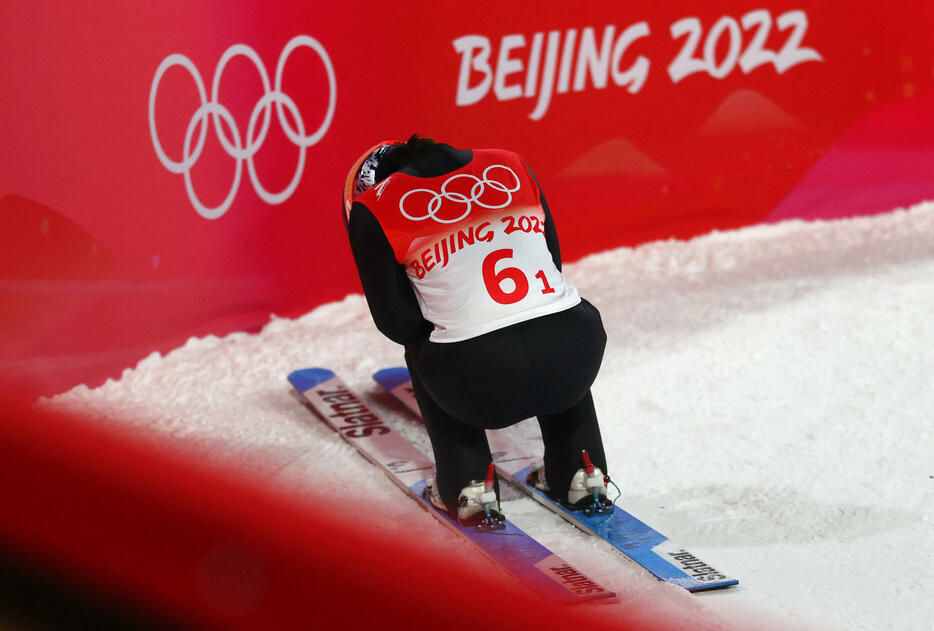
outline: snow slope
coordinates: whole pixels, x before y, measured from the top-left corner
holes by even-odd
[[[613,477],[624,487],[623,506],[741,582],[740,587],[696,596],[659,582],[524,498],[509,499],[503,507],[510,519],[621,596],[604,608],[702,628],[767,629],[927,630],[934,613],[930,587],[934,579],[934,203],[873,217],[814,223],[794,221],[710,235],[687,242],[660,242],[593,255],[564,269],[569,278],[602,312],[609,339],[604,365],[594,389]],[[351,450],[290,397],[285,377],[295,367],[328,366],[368,397],[427,452],[428,444],[416,422],[372,385],[370,375],[377,369],[402,363],[401,350],[374,330],[363,297],[354,294],[293,321],[273,318],[260,334],[194,339],[164,357],[155,354],[98,389],[79,387],[41,403],[84,412],[106,423],[131,423],[132,429],[297,493],[315,485],[368,500],[382,532],[411,527],[450,545],[468,563],[483,564]],[[537,425],[527,421],[507,431],[534,448]]]

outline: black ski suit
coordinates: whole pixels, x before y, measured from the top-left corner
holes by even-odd
[[[365,204],[355,200],[347,221],[350,243],[368,304],[377,328],[390,339],[405,346],[405,357],[412,379],[415,395],[432,443],[437,471],[436,481],[442,500],[453,511],[462,488],[483,477],[492,458],[484,429],[499,429],[533,416],[538,418],[545,448],[544,456],[547,479],[554,494],[565,499],[571,478],[581,466],[581,450],[587,450],[594,464],[606,472],[606,461],[590,388],[599,370],[607,338],[597,309],[584,299],[571,308],[515,323],[464,340],[437,342],[429,339],[436,326],[425,318],[405,265],[400,262],[377,216]],[[475,154],[439,143],[417,157],[398,172],[416,178],[434,178],[468,166]],[[555,268],[562,269],[558,239],[544,195],[538,187],[535,194],[545,212],[542,232]]]

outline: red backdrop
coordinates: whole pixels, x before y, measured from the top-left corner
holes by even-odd
[[[154,350],[166,351],[190,336],[257,328],[273,313],[290,317],[359,289],[339,218],[339,195],[346,170],[360,152],[378,140],[422,132],[458,146],[504,146],[524,154],[547,192],[568,260],[602,249],[791,217],[827,217],[878,211],[930,197],[934,64],[932,3],[914,0],[897,6],[871,2],[592,3],[569,10],[566,3],[412,2],[391,11],[363,14],[359,4],[336,2],[243,3],[227,8],[173,1],[150,4],[78,2],[56,4],[5,3],[0,12],[5,31],[0,47],[4,93],[0,118],[0,215],[5,223],[0,242],[2,369],[33,392],[55,393],[82,381],[94,385]]]

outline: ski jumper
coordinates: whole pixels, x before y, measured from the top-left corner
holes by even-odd
[[[566,490],[575,471],[580,467],[580,451],[586,448],[597,466],[607,470],[590,389],[599,368],[606,339],[599,314],[563,277],[557,238],[545,198],[526,164],[516,153],[500,150],[465,151],[438,145],[354,198],[348,219],[348,233],[366,297],[377,327],[391,339],[404,345],[414,390],[430,436],[438,469],[437,482],[443,500],[451,508],[460,490],[472,480],[482,479],[491,458],[484,429],[501,428],[536,415],[539,421],[545,445],[546,476],[553,491]]]

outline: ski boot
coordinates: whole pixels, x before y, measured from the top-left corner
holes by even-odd
[[[613,514],[613,504],[607,497],[607,486],[609,482],[609,476],[604,474],[599,468],[593,465],[586,450],[582,450],[582,458],[584,467],[576,472],[572,479],[568,493],[568,502],[570,510],[582,510],[586,516],[603,515]]]
[[[475,481],[462,489],[458,502],[456,517],[459,524],[466,527],[471,526],[482,532],[506,529],[505,518],[498,510],[498,502],[495,490],[495,469],[492,463],[488,467],[487,478],[482,481]],[[447,512],[447,508],[442,501],[433,479],[429,480],[424,492],[426,496],[434,506]]]
[[[549,497],[558,502],[571,511],[582,511],[588,516],[609,514],[613,513],[613,503],[607,499],[607,485],[610,481],[609,477],[591,463],[588,453],[584,450],[582,456],[584,467],[577,470],[572,478],[568,492],[567,497],[560,497],[552,491],[547,482],[543,464],[533,465],[527,478],[526,483],[542,491]]]

